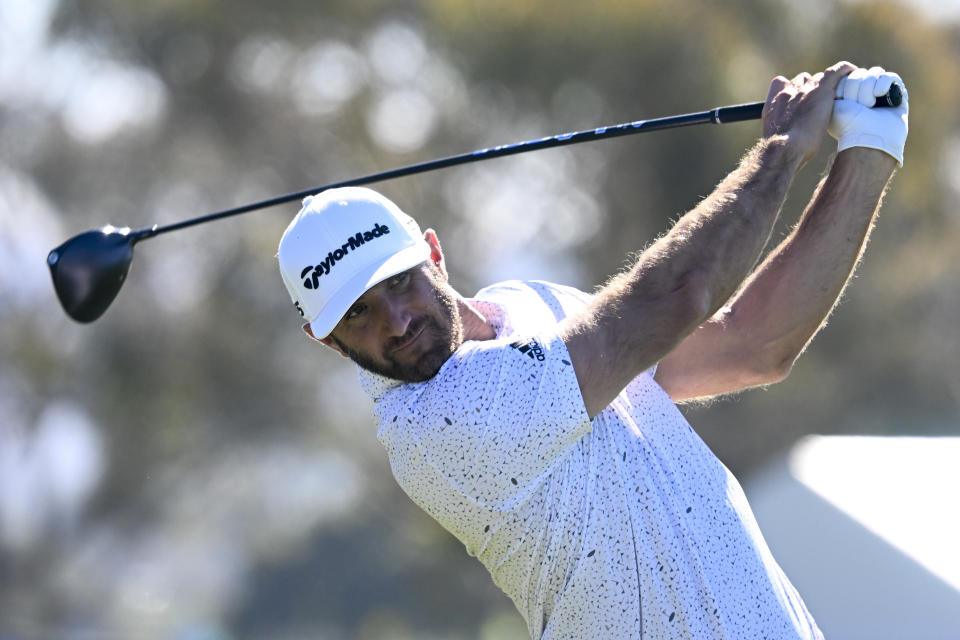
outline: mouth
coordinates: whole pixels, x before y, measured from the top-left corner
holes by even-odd
[[[397,347],[393,350],[393,354],[397,354],[402,352],[406,350],[418,341],[425,329],[425,326],[421,326],[412,337]]]

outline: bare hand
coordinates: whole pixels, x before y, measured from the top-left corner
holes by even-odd
[[[790,80],[780,75],[772,80],[763,112],[763,134],[765,138],[782,137],[806,162],[815,154],[827,130],[833,108],[834,95],[840,79],[851,73],[857,67],[849,62],[840,62],[813,76],[804,72]]]

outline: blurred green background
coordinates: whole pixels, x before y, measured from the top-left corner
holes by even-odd
[[[863,263],[838,312],[784,384],[684,412],[736,475],[747,476],[802,435],[812,433],[957,434],[960,399],[960,299],[955,262],[960,240],[959,7],[956,2],[788,1],[498,0],[405,2],[2,0],[0,4],[0,638],[176,638],[186,640],[248,638],[524,638],[523,622],[481,566],[395,487],[352,365],[306,340],[280,279],[274,257],[279,236],[298,207],[290,205],[184,231],[142,244],[124,289],[105,316],[88,327],[72,323],[58,307],[43,260],[52,247],[89,227],[166,223],[295,190],[450,154],[567,131],[762,99],[772,76],[819,70],[841,59],[899,71],[911,92],[911,115],[905,167],[895,178]],[[756,122],[662,132],[503,159],[384,183],[377,187],[441,236],[457,289],[468,296],[485,284],[505,278],[540,278],[591,289],[710,191],[760,133]],[[777,239],[793,225],[832,153],[830,141],[796,181]]]

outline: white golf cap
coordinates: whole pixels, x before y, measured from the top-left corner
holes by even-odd
[[[294,304],[309,324],[314,337],[321,338],[328,336],[347,311],[364,292],[385,279],[418,265],[429,258],[430,250],[417,223],[390,200],[375,191],[359,187],[345,187],[327,190],[303,200],[303,206],[284,233],[279,244],[278,257],[281,275]]]

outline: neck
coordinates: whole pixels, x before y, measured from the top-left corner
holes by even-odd
[[[489,340],[496,337],[496,332],[485,316],[472,306],[462,297],[458,295],[457,302],[463,325],[464,340]]]

